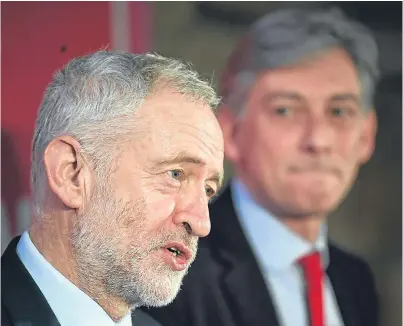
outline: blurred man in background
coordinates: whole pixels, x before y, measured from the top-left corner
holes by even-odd
[[[353,184],[360,166],[368,161],[373,153],[377,125],[373,102],[376,81],[378,77],[376,42],[368,29],[346,17],[339,10],[315,11],[288,9],[266,15],[254,24],[232,55],[224,72],[222,83],[223,105],[219,108],[218,118],[224,134],[226,158],[233,163],[235,176],[210,208],[212,231],[209,237],[201,241],[201,250],[193,268],[185,279],[183,289],[171,306],[151,311],[152,315],[167,325],[184,326],[242,325],[249,326],[370,326],[377,325],[378,317],[377,295],[371,270],[364,261],[329,242],[327,235],[326,217],[336,209]]]
[[[47,89],[37,117],[32,150],[32,182],[35,214],[29,231],[12,241],[2,257],[2,325],[28,325],[109,326],[116,325],[159,325],[152,318],[137,309],[131,318],[131,310],[141,306],[162,306],[171,302],[178,292],[183,277],[196,255],[198,238],[207,235],[211,230],[207,202],[218,190],[222,179],[224,154],[222,133],[214,113],[218,100],[211,86],[199,78],[197,73],[181,62],[155,55],[135,55],[126,53],[102,51],[74,59],[54,75],[53,80]]]

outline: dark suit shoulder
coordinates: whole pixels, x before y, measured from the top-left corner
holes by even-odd
[[[329,246],[329,252],[331,260],[331,264],[337,265],[341,268],[351,270],[354,277],[357,273],[362,276],[364,275],[372,278],[372,272],[368,263],[364,259],[357,255],[345,249],[338,245],[331,243]]]
[[[132,314],[132,321],[133,325],[140,326],[163,326],[154,319],[149,315],[145,312],[140,309],[136,309]]]
[[[42,293],[37,285],[18,257],[16,250],[20,237],[16,237],[11,241],[1,258],[2,269],[1,278],[2,321],[6,325],[30,323],[32,325],[60,326],[54,314]]]
[[[379,325],[379,297],[374,275],[368,263],[363,259],[357,255],[347,251],[339,246],[332,244],[329,247],[330,261],[328,273],[333,284],[337,286],[342,285],[349,288],[350,296],[354,296],[348,299],[355,305],[362,321],[362,325]]]
[[[2,302],[1,309],[1,325],[4,326],[9,326],[13,325],[11,319],[11,317],[9,315],[8,309],[5,307],[3,303]]]
[[[368,295],[373,298],[377,297],[377,293],[374,275],[368,263],[362,258],[357,255],[346,250],[334,244],[329,245],[330,263],[329,269],[333,269],[344,275],[348,275],[350,285],[364,295]]]

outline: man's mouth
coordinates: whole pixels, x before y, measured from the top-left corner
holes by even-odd
[[[182,254],[182,252],[178,249],[174,247],[168,247],[170,248],[166,248],[171,252],[172,252],[174,256],[178,256]]]
[[[171,252],[174,257],[181,257],[184,259],[189,260],[192,258],[192,254],[190,250],[183,244],[179,242],[174,242],[167,244],[165,247],[167,250]]]
[[[165,253],[164,257],[167,264],[171,266],[173,270],[184,270],[188,265],[191,260],[193,255],[190,249],[183,244],[179,242],[173,242],[166,244],[163,248]]]
[[[316,165],[312,165],[314,166],[310,166],[296,167],[294,166],[290,168],[290,171],[294,173],[314,173],[333,174],[339,176],[340,172],[339,170],[333,167],[324,166]]]

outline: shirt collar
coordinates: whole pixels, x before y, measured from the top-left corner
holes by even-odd
[[[293,266],[298,259],[316,250],[320,252],[323,265],[325,269],[329,263],[329,258],[327,242],[327,225],[323,223],[317,240],[312,244],[295,233],[273,216],[256,202],[244,184],[237,179],[233,179],[231,183],[232,194],[234,206],[245,234],[249,241],[261,266],[266,270],[282,270]]]
[[[40,289],[58,320],[61,325],[67,325],[84,326],[88,325],[111,326],[132,326],[131,317],[130,313],[123,318],[119,323],[115,323],[101,307],[85,293],[79,289],[50,264],[41,254],[32,242],[28,232],[24,232],[19,241],[17,248],[17,253],[20,259]]]

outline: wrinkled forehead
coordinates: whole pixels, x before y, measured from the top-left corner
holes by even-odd
[[[223,152],[223,139],[221,130],[215,118],[214,114],[205,115],[196,113],[190,117],[188,114],[170,114],[166,116],[162,116],[158,119],[154,121],[154,134],[157,142],[160,142],[163,149],[168,152],[189,152],[189,154],[200,156],[207,162],[211,161],[215,165],[214,161],[220,160]]]
[[[216,155],[223,151],[223,139],[220,127],[212,109],[206,104],[201,101],[197,101],[189,97],[168,90],[155,95],[146,100],[136,113],[137,119],[141,120],[143,125],[152,141],[160,145],[162,149],[167,150],[173,148],[182,147],[182,149],[196,150]]]

